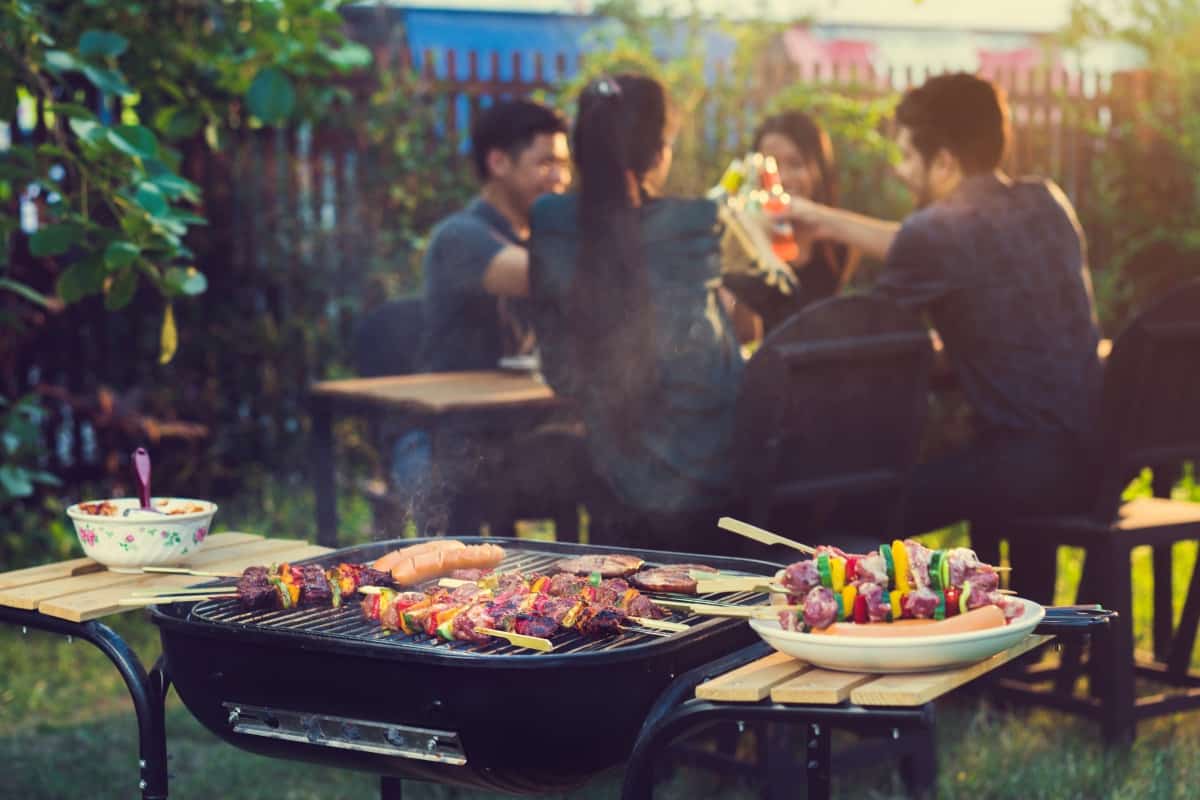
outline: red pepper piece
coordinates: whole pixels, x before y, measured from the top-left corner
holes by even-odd
[[[846,560],[845,575],[845,583],[848,584],[852,583],[857,577],[857,567],[858,559],[854,556],[848,556]]]
[[[869,620],[866,598],[860,594],[855,597],[853,612],[854,622],[858,624],[866,624]]]

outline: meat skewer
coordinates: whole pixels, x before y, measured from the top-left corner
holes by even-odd
[[[300,606],[340,606],[343,598],[353,595],[363,586],[391,585],[391,579],[388,574],[362,564],[342,563],[327,571],[318,565],[293,566],[285,563],[274,567],[258,566],[247,567],[238,578],[236,585],[172,590],[155,594],[135,592],[123,605],[141,605],[175,602],[196,602],[207,599],[236,598],[248,609],[268,608],[285,609]]]

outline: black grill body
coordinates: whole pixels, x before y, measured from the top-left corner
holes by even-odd
[[[186,706],[208,729],[236,746],[260,754],[329,764],[376,773],[526,794],[566,789],[625,759],[654,700],[675,676],[757,640],[751,629],[741,620],[673,616],[690,625],[688,631],[659,635],[628,630],[614,639],[588,640],[571,633],[556,636],[554,653],[535,653],[500,642],[482,647],[385,632],[363,619],[357,604],[339,609],[242,612],[234,599],[153,607],[151,617],[159,627],[169,676]],[[751,560],[504,539],[509,554],[499,569],[535,572],[563,556],[610,551],[634,554],[651,564],[706,563],[724,571],[772,575],[780,566]],[[413,539],[343,549],[306,563],[365,562]],[[723,595],[723,603],[762,603],[762,594]],[[456,537],[466,543],[492,540]]]

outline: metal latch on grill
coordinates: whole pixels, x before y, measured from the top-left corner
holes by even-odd
[[[222,706],[229,711],[228,724],[237,733],[405,758],[455,765],[466,765],[467,758],[457,733],[392,723],[347,718],[330,715],[270,708],[225,701]]]

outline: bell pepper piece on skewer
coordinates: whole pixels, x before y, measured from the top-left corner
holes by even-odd
[[[909,576],[909,562],[908,553],[902,541],[894,540],[891,546],[895,579],[895,587],[902,592],[908,592],[915,588],[910,585]]]

